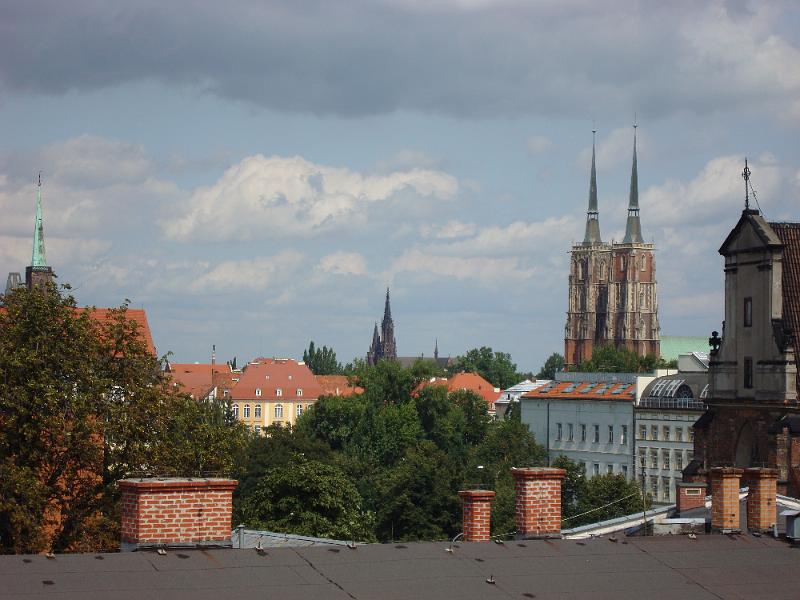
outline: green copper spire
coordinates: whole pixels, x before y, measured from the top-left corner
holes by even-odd
[[[47,267],[44,237],[41,196],[41,173],[39,173],[37,193],[36,206],[35,228],[31,267]]]
[[[584,245],[591,245],[603,243],[600,235],[596,177],[595,156],[595,138],[596,130],[593,130],[593,136],[592,157],[590,178],[589,205],[587,213],[586,232],[585,231]]]
[[[626,226],[626,232],[622,243],[643,243],[639,213],[638,190],[638,175],[636,145],[636,130],[638,125],[634,124],[633,156],[629,199],[628,216]]]

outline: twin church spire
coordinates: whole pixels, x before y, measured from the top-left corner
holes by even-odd
[[[635,244],[644,243],[641,233],[641,227],[639,214],[638,191],[638,176],[636,142],[636,132],[638,125],[634,124],[633,154],[629,198],[628,213],[625,236],[622,243],[627,244]],[[591,165],[589,197],[585,236],[583,245],[590,246],[602,243],[599,226],[599,213],[597,196],[595,135],[597,130],[593,130],[592,160]]]

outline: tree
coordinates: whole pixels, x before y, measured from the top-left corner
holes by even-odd
[[[549,379],[551,380],[555,378],[555,373],[563,370],[565,362],[563,356],[558,353],[554,353],[549,356],[536,376],[537,379]]]
[[[142,471],[194,476],[203,471],[235,472],[248,434],[243,425],[228,421],[223,407],[195,403],[174,389],[163,372],[162,361],[151,354],[134,322],[126,317],[127,304],[114,311],[101,323],[76,306],[74,298],[51,285],[33,290],[18,289],[3,297],[4,308],[0,313],[0,525],[0,538],[4,551],[23,552],[76,549],[88,550],[111,549],[118,546],[115,481]]]
[[[480,375],[494,386],[505,389],[515,384],[520,380],[520,376],[517,372],[517,365],[513,363],[510,354],[499,352],[494,352],[490,347],[483,347],[470,350],[464,355],[456,358],[453,364],[447,369],[450,375],[460,372],[473,372]]]
[[[303,360],[315,375],[335,375],[343,373],[343,367],[337,360],[336,354],[334,350],[325,346],[321,348],[316,348],[313,339],[309,345],[308,349],[303,352]]]
[[[356,488],[339,468],[319,461],[300,458],[286,467],[270,467],[257,483],[252,493],[243,499],[237,510],[236,519],[251,528],[290,533],[309,536],[360,541],[373,541],[374,516],[362,509],[362,500]]]
[[[668,362],[661,358],[657,359],[653,355],[639,356],[634,352],[623,347],[617,348],[612,345],[598,347],[593,350],[591,359],[582,362],[577,370],[584,372],[612,372],[645,373],[652,372],[658,368],[677,368],[677,361],[673,360]]]

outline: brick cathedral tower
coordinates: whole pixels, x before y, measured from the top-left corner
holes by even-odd
[[[372,342],[367,355],[367,363],[373,365],[382,359],[397,360],[397,354],[393,320],[391,315],[390,298],[389,288],[387,286],[384,314],[379,334],[377,323],[375,324]]]
[[[603,243],[600,234],[596,176],[594,139],[593,146],[590,185],[585,237],[582,243],[574,245],[572,250],[567,319],[565,330],[565,362],[568,367],[575,367],[585,360],[589,360],[595,347],[609,345],[626,348],[641,356],[649,355],[660,356],[659,326],[657,312],[657,288],[655,273],[654,244],[644,242],[641,233],[638,198],[638,171],[636,149],[636,126],[634,126],[633,156],[628,213],[625,237],[621,243]]]

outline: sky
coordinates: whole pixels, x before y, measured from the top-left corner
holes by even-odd
[[[2,1],[0,21],[0,272],[21,271],[30,264],[37,174],[41,171],[48,262],[82,305],[145,307],[159,353],[171,351],[175,362],[208,361],[214,343],[219,360],[264,356],[301,357],[310,340],[333,347],[342,362],[365,355],[389,285],[399,355],[431,355],[436,338],[443,357],[481,346],[510,353],[521,370],[536,372],[551,352],[563,352],[569,247],[582,239],[588,198],[592,129],[596,129],[600,223],[603,240],[622,239],[626,215],[634,121],[638,122],[638,161],[642,228],[645,240],[655,242],[661,335],[709,335],[723,320],[723,271],[717,249],[739,217],[744,201],[743,164],[747,156],[759,205],[768,220],[800,220],[800,7],[792,1],[602,2],[591,0],[342,0],[189,2],[136,0]]]

